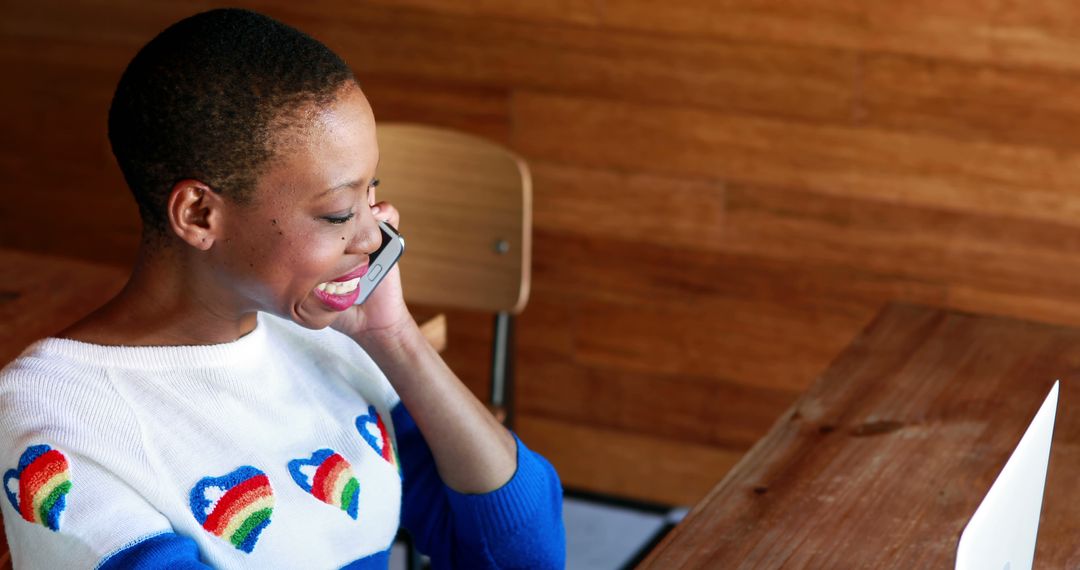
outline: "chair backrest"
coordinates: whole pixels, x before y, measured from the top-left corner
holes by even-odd
[[[528,302],[531,264],[532,203],[531,178],[525,161],[506,148],[476,136],[437,127],[400,123],[380,123],[377,129],[380,152],[380,197],[393,203],[401,213],[406,249],[401,261],[406,301],[439,307],[460,308],[515,314],[520,313]]]

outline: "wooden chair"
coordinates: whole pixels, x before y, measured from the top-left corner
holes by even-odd
[[[471,135],[437,127],[400,123],[381,123],[377,130],[380,149],[379,178],[386,197],[402,212],[406,252],[401,261],[406,301],[433,307],[491,312],[494,316],[490,402],[494,414],[510,428],[513,423],[513,318],[525,308],[529,294],[531,253],[531,178],[525,161],[500,145]]]

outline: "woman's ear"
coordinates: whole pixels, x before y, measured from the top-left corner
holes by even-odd
[[[208,250],[219,236],[222,228],[223,201],[221,196],[204,183],[190,178],[178,182],[174,185],[170,194],[167,207],[169,222],[172,231],[188,244],[201,250]]]

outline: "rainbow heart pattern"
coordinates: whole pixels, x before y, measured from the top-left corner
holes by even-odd
[[[401,470],[396,451],[385,424],[375,407],[370,405],[367,414],[356,417],[356,427],[362,437],[376,452],[381,457],[397,469],[400,476]]]
[[[252,466],[242,466],[222,477],[204,477],[190,491],[190,505],[192,513],[205,530],[230,543],[236,548],[247,553],[252,552],[261,532],[270,524],[274,503],[274,495],[268,478],[265,473]]]
[[[8,500],[24,519],[32,523],[38,523],[54,531],[58,531],[60,527],[61,517],[66,507],[66,497],[72,487],[68,461],[64,454],[44,444],[28,447],[21,456],[17,468],[9,470],[5,473],[3,483]]]
[[[359,483],[354,474],[350,464],[344,457],[330,449],[321,449],[316,451],[307,459],[294,459],[288,463],[288,470],[295,482],[303,489],[319,500],[342,510],[355,520],[358,515]]]

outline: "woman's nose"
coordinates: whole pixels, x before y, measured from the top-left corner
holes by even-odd
[[[378,227],[376,219],[372,216],[365,216],[357,228],[347,247],[347,252],[351,253],[369,255],[374,253],[382,243],[381,232]]]

